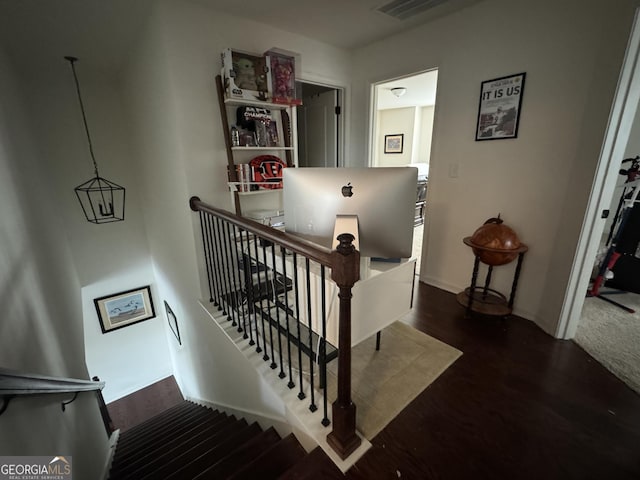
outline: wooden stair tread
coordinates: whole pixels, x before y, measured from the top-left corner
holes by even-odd
[[[191,479],[197,476],[204,470],[217,463],[249,440],[263,431],[257,423],[253,424],[244,429],[226,437],[224,442],[205,452],[180,469],[176,471],[171,475],[164,476],[161,480],[182,480],[187,478]]]
[[[227,478],[230,480],[252,480],[260,478],[277,478],[307,454],[293,434],[291,434],[286,437],[267,449],[253,461],[239,470]]]
[[[227,437],[246,427],[248,423],[244,420],[237,420],[233,417],[231,417],[234,421],[226,425],[211,436],[207,437],[197,444],[186,450],[180,450],[173,455],[161,457],[122,477],[123,479],[128,478],[139,480],[143,478],[167,478],[167,472],[174,471],[189,463],[203,453],[223,443]]]
[[[221,415],[197,425],[193,428],[174,438],[164,439],[163,443],[153,448],[140,451],[140,454],[133,458],[127,458],[120,462],[111,469],[112,473],[118,473],[136,470],[152,463],[163,457],[177,454],[181,450],[193,446],[211,436],[228,424],[235,422],[232,418]]]
[[[231,453],[195,477],[198,480],[227,478],[230,475],[238,468],[238,465],[245,465],[257,457],[262,451],[278,442],[281,438],[272,426],[268,429],[258,434],[237,448]]]

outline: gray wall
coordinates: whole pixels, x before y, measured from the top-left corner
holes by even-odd
[[[73,257],[62,228],[62,220],[56,202],[56,196],[49,183],[51,171],[43,160],[47,155],[34,135],[26,111],[20,80],[6,55],[0,50],[0,182],[0,290],[3,315],[0,324],[0,366],[22,372],[89,379],[84,359],[82,305],[79,280],[74,268]],[[68,455],[73,456],[74,478],[99,478],[109,449],[94,393],[83,393],[65,412],[61,411],[60,402],[69,397],[56,395],[43,397],[14,399],[0,419],[0,451],[4,455]]]
[[[555,334],[580,230],[629,33],[636,1],[605,2],[594,0],[532,1],[486,0],[451,15],[357,50],[354,56],[351,159],[366,159],[370,84],[438,67],[438,85],[430,166],[427,220],[420,280],[457,293],[469,285],[473,263],[472,251],[461,242],[487,219],[500,214],[530,248],[524,262],[514,311],[534,321],[551,334]],[[474,138],[481,81],[526,71],[527,75],[517,139],[474,142]],[[495,269],[493,286],[508,295],[515,264]],[[448,172],[458,169],[459,177],[452,178]]]

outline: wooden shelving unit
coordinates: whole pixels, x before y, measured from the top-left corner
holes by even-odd
[[[223,128],[227,158],[229,186],[236,214],[243,215],[242,197],[252,197],[256,195],[274,195],[279,189],[262,189],[247,191],[240,191],[240,181],[236,169],[237,165],[248,163],[254,157],[260,155],[274,155],[286,162],[287,167],[298,167],[297,157],[296,120],[295,106],[274,103],[257,100],[253,101],[244,99],[226,98],[223,82],[221,75],[216,75],[216,82],[220,112]],[[235,109],[242,106],[253,106],[267,109],[271,111],[274,118],[280,124],[279,143],[275,146],[233,146],[231,139],[231,127],[235,124],[235,120],[229,115]],[[260,184],[255,182],[243,182],[242,185],[253,185],[260,188]]]

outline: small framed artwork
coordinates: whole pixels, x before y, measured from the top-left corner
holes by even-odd
[[[403,153],[403,140],[404,134],[394,134],[390,135],[385,135],[384,153],[386,154],[388,153],[392,154],[399,153]]]
[[[150,286],[146,286],[94,299],[95,305],[103,334],[121,328],[156,317],[151,294]]]
[[[519,120],[525,81],[526,73],[519,73],[482,82],[481,86],[476,135],[475,141],[486,140],[516,138],[518,132]]]
[[[165,308],[169,325],[177,340],[181,346],[181,338],[178,325],[177,318],[168,303],[164,301]]]

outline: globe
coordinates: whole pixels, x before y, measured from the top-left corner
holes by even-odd
[[[517,235],[511,228],[504,224],[502,219],[498,216],[489,219],[473,233],[468,242],[476,256],[484,263],[488,265],[495,266],[503,265],[509,263],[515,259],[518,255],[521,243]]]

